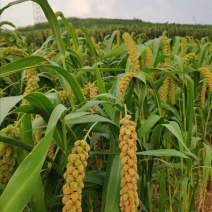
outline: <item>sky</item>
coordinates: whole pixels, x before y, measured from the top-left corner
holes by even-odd
[[[92,18],[109,18],[132,19],[137,18],[146,21],[157,23],[166,23],[197,24],[207,24],[212,25],[212,0],[50,0],[48,1],[54,12],[61,11],[67,17]],[[15,5],[10,8],[6,9],[1,16],[1,21],[9,21],[18,27],[30,25],[34,25],[33,12],[33,5],[32,1],[28,1],[22,3],[18,5]],[[11,0],[0,0],[1,4],[1,8],[11,2]]]

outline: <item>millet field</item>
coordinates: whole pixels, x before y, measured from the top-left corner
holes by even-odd
[[[141,212],[207,212],[212,211],[212,99],[212,43],[209,35],[196,38],[191,35],[182,36],[178,35],[170,36],[169,32],[164,30],[160,35],[153,37],[147,33],[134,32],[117,28],[109,33],[99,30],[96,34],[84,28],[77,28],[66,19],[61,11],[54,13],[47,0],[36,0],[43,10],[48,21],[51,33],[39,44],[25,36],[10,22],[0,22],[0,212]],[[0,10],[0,14],[7,12],[7,8],[23,2],[19,0],[10,3]],[[35,40],[38,40],[39,32],[33,35]],[[14,29],[7,29],[7,24]],[[63,26],[59,26],[59,19]]]

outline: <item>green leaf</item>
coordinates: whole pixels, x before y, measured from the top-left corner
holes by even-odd
[[[108,188],[106,197],[105,210],[103,211],[108,211],[119,212],[120,210],[119,204],[120,202],[120,196],[121,174],[121,167],[120,156],[118,155],[117,154],[114,158],[111,170],[111,172],[108,184]]]
[[[171,121],[170,124],[163,124],[163,126],[165,126],[171,133],[175,135],[179,142],[180,150],[181,151],[183,151],[182,146],[190,153],[190,150],[189,150],[184,142],[183,138],[179,125],[175,122]]]
[[[66,124],[71,125],[82,123],[86,123],[99,122],[108,122],[112,123],[112,121],[104,117],[94,114],[95,115],[86,115],[79,118],[70,118],[66,116],[65,119]]]
[[[86,172],[86,175],[83,181],[83,182],[88,183],[97,184],[99,186],[103,186],[104,182],[105,174],[104,172],[96,171],[88,171],[90,172]]]
[[[163,169],[160,179],[159,195],[159,202],[160,200],[159,208],[159,212],[163,212],[165,211],[166,199],[166,193],[167,195],[166,186],[166,174],[164,169]]]
[[[181,57],[177,55],[174,55],[174,58],[177,62],[179,69],[180,72],[183,72],[183,61]]]
[[[35,93],[37,92],[30,94],[25,97],[28,102],[38,111],[38,115],[39,113],[47,124],[49,122],[49,118],[54,108],[53,104],[50,101],[46,96],[41,93]],[[64,140],[62,134],[61,124],[59,123],[57,123],[56,129],[54,134],[54,138],[58,145],[63,151],[65,147],[64,144]]]
[[[140,139],[148,133],[155,124],[159,121],[161,117],[157,115],[154,114],[148,118],[141,126],[138,130],[138,134]]]
[[[42,62],[48,61],[47,60],[41,57],[35,56],[30,56],[25,58],[16,60],[11,62],[10,63],[3,66],[1,66],[0,75],[0,77],[4,77],[24,69],[36,66]]]
[[[60,52],[63,65],[64,69],[66,69],[65,60],[65,49],[63,43],[60,29],[59,24],[55,15],[47,0],[35,0],[35,2],[39,4],[43,11],[48,21],[48,23],[50,26],[54,36],[57,43],[58,48]]]
[[[110,51],[101,58],[105,59],[115,57],[119,57],[119,56],[124,54],[127,50],[127,49],[126,45],[121,45],[116,48]]]
[[[26,150],[30,151],[32,150],[34,146],[31,145],[18,140],[11,137],[7,136],[3,134],[0,134],[0,141],[4,143],[10,144],[14,146],[20,147]]]
[[[140,152],[135,153],[138,155],[142,155],[157,156],[174,156],[178,157],[189,158],[186,155],[176,150],[172,149],[160,149],[156,150],[151,150]]]
[[[45,67],[51,68],[61,75],[67,82],[71,88],[78,103],[79,104],[84,101],[85,101],[84,96],[82,92],[81,88],[79,84],[74,77],[74,76],[67,71],[62,68],[58,66],[52,65],[42,65]]]
[[[204,144],[205,152],[205,156],[204,165],[207,166],[204,168],[203,177],[203,181],[202,186],[204,189],[207,184],[211,171],[211,170],[208,169],[212,168],[211,166],[212,158],[212,150],[210,146],[204,143],[202,144]],[[211,167],[209,168],[205,168],[208,167]]]
[[[194,117],[193,119],[194,113],[194,99],[195,95],[194,88],[194,83],[192,79],[188,76],[186,76],[187,81],[188,83],[186,91],[187,91],[186,108],[186,119],[187,139],[186,144],[190,149],[191,144],[192,130],[194,123]]]
[[[155,38],[153,41],[153,61],[154,63],[158,54],[159,49],[161,40],[159,38]]]
[[[205,54],[208,46],[209,44],[210,43],[205,43],[207,44],[204,44],[201,48],[199,56],[199,66],[201,67],[203,64],[205,58]]]
[[[151,137],[150,141],[152,149],[158,149],[160,146],[161,139],[162,135],[161,137],[162,130],[164,126],[160,125],[157,125],[154,129],[152,134]]]
[[[0,14],[2,14],[4,10],[14,5],[24,2],[28,1],[30,0],[19,0],[11,2],[4,7],[0,10]]]
[[[58,105],[53,111],[49,120],[45,136],[19,166],[10,180],[2,195],[0,199],[1,211],[4,212],[12,211],[21,212],[24,208],[30,199],[34,191],[36,183],[38,182],[39,175],[47,154],[50,143],[51,143],[56,124],[61,116],[61,114],[67,109],[62,105]]]
[[[97,67],[96,72],[97,80],[97,84],[98,90],[100,94],[107,93],[106,89],[103,82],[102,78],[98,69]],[[110,118],[113,119],[114,111],[113,107],[110,105],[106,103],[104,104],[103,105],[105,109],[105,110]],[[109,102],[109,99],[106,97],[101,97],[100,99],[104,101]]]
[[[9,111],[25,96],[22,95],[20,96],[16,96],[6,97],[0,98],[0,125],[4,119],[8,114]]]

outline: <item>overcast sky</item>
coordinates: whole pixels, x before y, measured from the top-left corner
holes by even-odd
[[[144,21],[157,22],[163,23],[167,22],[172,23],[195,24],[193,23],[204,24],[208,24],[212,25],[212,0],[49,0],[49,4],[50,4],[54,12],[59,11],[63,12],[66,17],[76,17],[85,18],[89,17],[100,18],[114,18],[129,19],[138,18]],[[30,25],[34,24],[33,13],[33,3],[29,1],[14,6],[4,11],[1,17],[1,21],[10,21],[17,26],[23,26]],[[2,7],[8,4],[12,0],[0,0]]]

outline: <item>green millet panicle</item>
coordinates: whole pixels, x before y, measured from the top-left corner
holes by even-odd
[[[15,147],[9,144],[6,144],[2,142],[0,142],[0,186],[1,188],[5,188],[10,179],[12,175],[15,163]],[[12,125],[8,125],[8,126],[0,131],[1,134],[4,134],[13,138],[18,139],[20,138],[20,131]]]
[[[205,67],[202,67],[198,69],[199,71],[204,77],[206,81],[207,86],[208,85],[210,93],[211,91],[212,93],[212,73],[209,69]]]
[[[100,170],[102,169],[103,165],[103,160],[102,155],[96,155],[95,157],[97,169]],[[102,150],[101,141],[100,139],[97,139],[94,144],[94,151],[101,151]]]

